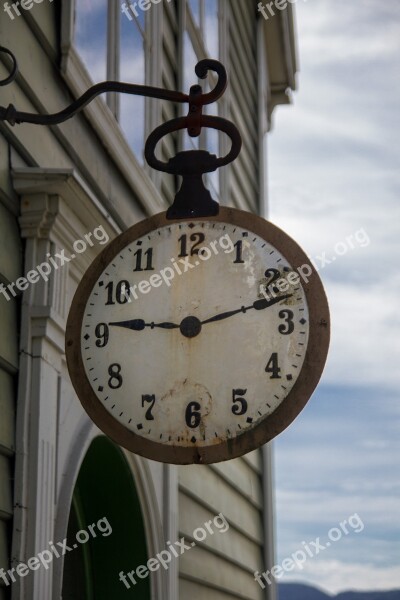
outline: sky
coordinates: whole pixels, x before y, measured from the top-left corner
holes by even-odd
[[[399,233],[400,225],[400,0],[298,0],[295,6],[299,57],[298,89],[293,96],[293,105],[275,108],[268,144],[269,219],[294,238],[319,267],[330,305],[332,333],[329,357],[321,382],[303,412],[274,442],[276,497],[277,565],[319,537],[324,548],[307,557],[301,568],[286,573],[280,581],[310,583],[332,593],[348,590],[400,589],[400,309]],[[355,526],[346,526],[347,535],[339,525],[346,520]]]

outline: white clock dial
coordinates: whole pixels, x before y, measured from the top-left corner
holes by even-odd
[[[85,409],[100,429],[125,448],[152,459],[179,464],[216,462],[239,456],[269,441],[289,425],[306,404],[318,382],[325,363],[329,341],[329,309],[320,279],[310,265],[304,270],[307,256],[285,233],[261,218],[238,210],[220,207],[219,216],[189,220],[170,220],[162,213],[137,224],[111,242],[89,268],[77,289],[67,323],[66,352],[68,367],[74,387]]]
[[[159,228],[130,243],[117,253],[98,278],[86,303],[81,327],[82,356],[86,375],[94,392],[107,411],[126,428],[147,439],[176,446],[217,444],[247,430],[276,409],[290,392],[301,371],[308,343],[309,321],[307,301],[300,279],[283,293],[277,288],[294,270],[278,250],[254,233],[233,224],[205,221],[175,223]]]

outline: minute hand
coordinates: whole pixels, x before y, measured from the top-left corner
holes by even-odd
[[[289,295],[280,296],[269,300],[265,299],[260,299],[255,301],[252,305],[248,306],[243,306],[239,309],[218,314],[208,319],[201,322],[201,325],[222,320],[243,312],[244,313],[252,309],[258,310],[262,310],[275,304],[292,296],[292,294],[287,294]]]

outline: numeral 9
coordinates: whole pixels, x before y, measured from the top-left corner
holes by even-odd
[[[95,334],[97,338],[96,342],[96,346],[100,348],[102,348],[106,346],[109,340],[109,330],[108,325],[104,323],[101,323],[96,326],[95,330]]]

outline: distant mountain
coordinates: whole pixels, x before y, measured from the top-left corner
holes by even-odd
[[[331,596],[316,588],[304,584],[290,583],[279,583],[278,588],[278,600],[332,600],[332,596]]]
[[[278,586],[278,600],[400,600],[400,590],[364,592],[365,591],[353,591],[343,592],[333,596],[314,587],[303,584],[291,583],[280,583]]]

